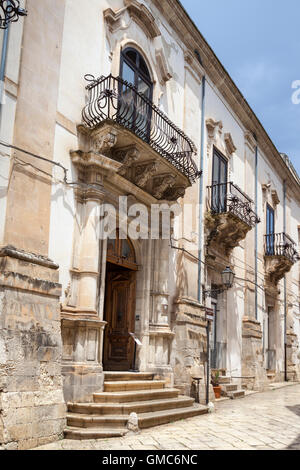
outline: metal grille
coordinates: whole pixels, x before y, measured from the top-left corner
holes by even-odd
[[[285,233],[278,233],[274,234],[269,234],[265,235],[265,256],[283,256],[287,258],[294,263],[299,260],[299,256],[296,247],[296,243]]]
[[[253,202],[238,186],[231,182],[227,183],[219,183],[208,186],[208,200],[209,210],[214,214],[218,214],[230,212],[246,223],[248,225],[252,227],[261,221],[253,209]]]
[[[96,79],[90,75],[85,75],[86,80],[90,82],[86,88],[89,93],[89,101],[83,110],[82,115],[84,124],[89,128],[93,128],[105,121],[113,121],[128,129],[145,142],[146,142],[156,151],[186,176],[192,183],[201,175],[193,159],[193,155],[196,154],[196,149],[192,141],[161,112],[146,96],[141,93],[131,84],[118,77],[109,76]]]

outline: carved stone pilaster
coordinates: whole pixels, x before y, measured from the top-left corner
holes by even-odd
[[[147,163],[136,166],[135,171],[135,175],[134,180],[135,184],[142,188],[144,188],[151,177],[155,175],[158,169],[159,164],[158,161],[150,161],[152,162],[147,162]]]
[[[153,192],[153,196],[157,199],[162,199],[164,194],[167,190],[171,188],[175,185],[176,177],[173,175],[163,175],[165,176],[160,176],[156,178],[154,178],[153,187],[154,191]]]

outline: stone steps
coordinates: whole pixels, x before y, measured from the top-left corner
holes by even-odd
[[[221,392],[222,396],[227,396],[228,393],[231,392],[237,391],[238,386],[235,384],[231,384],[231,383],[229,384],[224,384],[220,385],[221,389]]]
[[[218,380],[220,385],[225,384],[230,384],[231,382],[231,377],[227,376],[219,376]]]
[[[179,390],[175,389],[167,388],[152,390],[144,390],[116,392],[101,392],[93,394],[94,402],[99,403],[122,403],[140,401],[150,400],[157,399],[176,398],[179,394]]]
[[[221,389],[221,394],[223,397],[227,397],[232,399],[241,398],[245,396],[245,390],[239,389],[238,390],[238,385],[231,382],[231,378],[230,376],[222,375],[224,376],[219,376],[219,381]]]
[[[184,419],[201,414],[207,413],[207,407],[202,405],[194,404],[192,406],[176,409],[156,411],[154,412],[142,413],[138,415],[138,424],[140,429],[142,429],[175,421],[180,419]],[[96,428],[105,430],[105,428],[112,429],[116,428],[120,429],[124,428],[126,431],[126,425],[129,417],[125,415],[120,416],[116,415],[110,416],[95,416],[71,413],[67,414],[67,425],[71,430],[73,427],[80,428]]]
[[[120,429],[116,428],[112,429],[94,428],[87,429],[72,427],[66,427],[64,433],[65,438],[74,440],[95,439],[111,438],[124,436],[128,431],[124,428]]]
[[[194,402],[193,398],[182,396],[177,397],[179,398],[173,398],[135,402],[122,404],[115,403],[111,404],[107,403],[92,403],[78,404],[68,403],[68,410],[72,413],[80,413],[88,415],[128,415],[133,412],[138,413],[143,413],[163,410],[175,408],[182,408],[192,406]]]
[[[240,390],[242,389],[230,392],[227,393],[227,397],[232,398],[230,399],[243,398],[245,395],[245,390]]]
[[[208,412],[208,407],[194,403],[194,398],[179,396],[179,390],[172,388],[165,388],[165,380],[153,380],[153,375],[148,373],[110,372],[105,374],[104,391],[93,395],[94,403],[68,403],[67,426],[65,430],[65,437],[71,439],[97,439],[122,436],[126,434],[128,422],[131,413],[136,413],[138,418],[138,427],[142,429],[183,419],[188,418]]]
[[[163,389],[165,385],[165,381],[154,380],[152,381],[147,380],[143,381],[141,380],[137,381],[131,380],[127,381],[104,381],[104,392],[126,391],[145,390],[159,389]]]
[[[111,371],[113,372],[104,372],[105,382],[110,381],[118,381],[122,380],[127,381],[133,380],[134,381],[140,380],[145,381],[145,380],[152,381],[153,379],[153,374],[151,373],[137,372],[115,372]]]

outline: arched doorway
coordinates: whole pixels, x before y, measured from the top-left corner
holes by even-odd
[[[133,368],[134,356],[134,343],[129,333],[134,333],[135,325],[135,307],[136,275],[137,268],[135,253],[132,242],[128,239],[120,239],[118,230],[115,238],[109,238],[107,242],[106,286],[105,293],[105,302],[104,319],[107,323],[104,339],[103,364],[105,371],[116,370],[121,371]]]

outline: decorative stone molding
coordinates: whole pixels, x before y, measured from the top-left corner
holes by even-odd
[[[158,169],[159,164],[157,160],[149,162],[139,165],[135,167],[135,176],[134,178],[135,182],[139,187],[144,188],[151,177],[155,175]]]
[[[274,206],[277,206],[280,202],[280,200],[278,194],[276,190],[272,190],[271,193],[271,195]]]
[[[169,189],[174,186],[176,179],[174,175],[164,175],[156,178],[154,178],[153,185],[155,189],[153,193],[153,196],[157,199],[162,199],[164,194],[165,193],[167,189]]]
[[[150,39],[153,39],[161,34],[154,17],[147,7],[135,0],[124,0],[125,7],[120,9],[117,12],[110,8],[106,9],[103,14],[105,21],[108,26],[110,32],[115,33],[119,29],[124,29],[128,28],[129,24],[126,24],[124,16],[127,12],[130,18],[139,26]]]
[[[162,48],[158,48],[160,49],[156,49],[155,54],[157,65],[157,71],[159,78],[160,84],[163,85],[172,78],[172,75],[169,73],[168,68],[167,62]]]
[[[227,152],[229,156],[230,156],[235,153],[235,152],[237,149],[233,142],[233,141],[232,137],[230,133],[225,133],[224,135],[224,139],[226,147]]]
[[[269,181],[268,183],[262,184],[262,189],[264,198],[266,202],[267,202],[275,208],[280,202],[280,200],[277,191],[273,186],[271,182]]]
[[[153,39],[161,34],[154,17],[147,7],[135,0],[124,0],[124,4],[128,11],[130,16],[141,28],[150,39]]]
[[[208,158],[209,158],[212,147],[216,139],[216,132],[218,131],[221,137],[223,129],[223,126],[222,121],[215,121],[211,118],[210,118],[206,120],[207,134],[207,154]]]
[[[107,25],[109,30],[112,34],[116,32],[118,29],[123,28],[125,29],[129,26],[124,24],[124,12],[127,10],[123,8],[116,12],[114,11],[110,8],[107,8],[103,13],[104,19]]]
[[[243,318],[242,331],[242,336],[245,338],[251,338],[262,339],[262,330],[260,322],[253,318],[245,317]]]
[[[44,266],[55,270],[59,268],[59,266],[51,260],[44,256],[26,252],[24,250],[20,250],[11,245],[7,245],[0,249],[0,263],[2,258],[8,256],[8,257],[17,259],[38,265]]]
[[[218,251],[222,251],[228,256],[234,248],[238,246],[241,241],[245,239],[247,234],[251,229],[252,227],[242,220],[243,219],[238,218],[230,212],[212,215],[211,213],[207,212],[205,216],[205,221],[206,243],[207,248],[214,248]]]
[[[290,271],[294,263],[288,258],[284,256],[265,256],[265,274],[266,272],[265,281],[265,289],[268,291],[273,290],[272,288],[277,286],[278,282],[284,277],[286,273]]]
[[[164,195],[164,199],[171,201],[175,201],[180,198],[182,198],[184,197],[186,188],[182,186],[178,186],[168,189]]]
[[[119,175],[124,176],[126,175],[130,167],[138,160],[140,156],[140,152],[135,144],[131,146],[127,147],[121,149],[114,152],[114,157],[122,163],[122,165],[118,172]]]
[[[107,129],[109,128],[97,128],[90,133],[91,138],[91,149],[92,151],[106,155],[116,145],[117,141],[117,132],[114,128]]]

